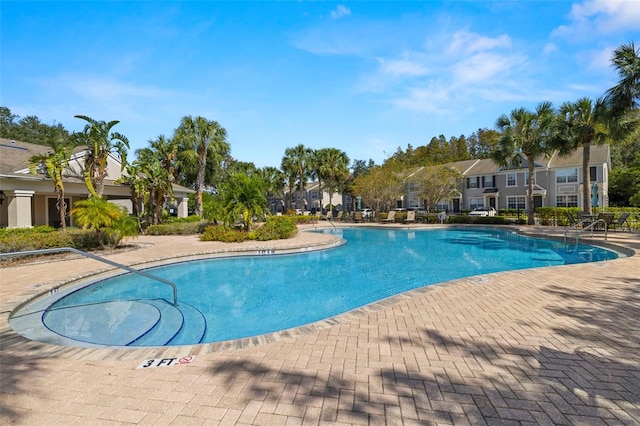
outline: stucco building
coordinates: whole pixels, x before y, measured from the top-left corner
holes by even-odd
[[[46,225],[57,227],[61,225],[60,215],[57,208],[57,198],[52,181],[42,170],[33,175],[28,168],[29,159],[34,156],[47,154],[52,149],[46,146],[0,138],[0,227],[27,227]],[[65,201],[68,212],[72,209],[75,202],[87,198],[89,193],[83,178],[84,162],[87,155],[86,147],[77,147],[71,156],[68,169],[64,176]],[[116,183],[122,175],[120,158],[110,155],[107,168],[108,176],[105,180],[103,196],[110,201],[123,206],[132,212],[132,208],[129,185]],[[188,213],[188,195],[195,191],[173,184],[173,191],[179,217],[186,217]],[[67,216],[67,225],[74,226],[73,217]]]

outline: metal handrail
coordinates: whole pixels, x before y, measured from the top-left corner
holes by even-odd
[[[567,235],[572,232],[576,234],[576,244],[578,244],[580,234],[585,231],[590,230],[593,237],[593,231],[599,223],[603,224],[604,232],[604,239],[607,240],[608,228],[608,223],[603,219],[598,219],[592,222],[586,226],[583,225],[588,222],[588,220],[584,220],[566,229],[564,237],[564,242],[566,245],[567,239]],[[584,226],[580,229],[576,228],[580,225]]]
[[[173,289],[173,305],[178,308],[177,293],[177,286],[172,282],[156,276],[135,269],[103,258],[71,247],[64,247],[62,248],[42,249],[17,252],[4,253],[0,253],[0,257],[5,257],[29,255],[43,254],[63,252],[71,252],[96,260],[127,271],[136,274],[170,285]]]

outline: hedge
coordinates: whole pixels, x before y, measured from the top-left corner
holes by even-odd
[[[197,221],[198,222],[189,221],[181,222],[173,222],[147,226],[145,233],[148,235],[191,235],[200,234],[208,224],[207,222]]]
[[[200,240],[205,241],[238,242],[249,240],[266,241],[291,238],[298,233],[295,216],[270,216],[264,224],[252,231],[245,231],[240,229],[236,229],[221,225],[213,225],[207,226],[202,234]]]
[[[100,245],[95,230],[89,229],[86,230],[74,228],[67,228],[65,232],[48,227],[22,228],[5,228],[0,231],[0,252],[4,253],[46,249],[68,247],[86,251],[99,249]]]

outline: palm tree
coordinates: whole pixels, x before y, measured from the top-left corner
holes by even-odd
[[[195,165],[196,175],[195,189],[196,191],[196,214],[202,216],[203,214],[203,204],[202,195],[205,185],[205,181],[208,159],[219,165],[230,151],[230,147],[226,140],[226,130],[220,126],[218,122],[201,117],[184,116],[179,126],[175,133],[175,138],[180,145],[181,154],[183,163],[189,166]]]
[[[259,176],[254,176],[250,177],[240,173],[236,173],[231,175],[227,181],[221,185],[221,196],[227,222],[230,224],[234,222],[238,216],[242,216],[243,226],[246,231],[250,230],[251,221],[254,216],[261,216],[267,213],[266,200],[264,193],[264,183]]]
[[[618,84],[608,90],[605,96],[613,112],[617,115],[626,110],[637,108],[640,97],[640,49],[636,49],[632,41],[630,44],[620,46],[615,50],[611,61],[617,71],[620,78]]]
[[[320,157],[322,161],[319,167],[319,175],[323,177],[327,183],[327,188],[331,202],[333,193],[337,192],[337,188],[345,182],[349,174],[349,159],[346,153],[336,148],[326,148],[321,150],[322,154]]]
[[[137,224],[138,232],[142,232],[141,214],[139,206],[143,204],[146,187],[145,177],[142,171],[142,167],[138,160],[134,160],[133,164],[127,164],[125,168],[126,171],[116,183],[124,184],[129,186],[130,194],[130,198],[132,205],[132,215],[136,218]]]
[[[268,166],[258,170],[258,173],[265,185],[265,195],[267,200],[278,197],[283,198],[284,194],[283,194],[285,183],[286,175],[282,172],[276,168]]]
[[[104,179],[108,176],[107,168],[109,155],[116,153],[122,161],[122,170],[124,170],[129,142],[125,136],[116,132],[111,132],[112,128],[120,122],[116,120],[108,122],[95,120],[89,117],[82,115],[77,115],[74,117],[87,121],[87,124],[81,133],[74,133],[73,137],[76,143],[86,145],[89,151],[89,155],[86,161],[85,182],[91,194],[102,197],[104,185]]]
[[[594,102],[587,98],[582,98],[574,102],[565,102],[561,107],[559,113],[559,132],[556,139],[555,145],[561,155],[567,155],[582,146],[583,150],[582,178],[583,211],[591,213],[591,190],[589,169],[591,144],[601,144],[609,141],[609,127],[611,112],[604,98],[599,98]]]
[[[289,198],[287,208],[292,210],[293,206],[293,189],[295,185],[297,175],[297,171],[292,157],[283,157],[281,164],[281,168],[286,180],[289,191]]]
[[[295,171],[295,175],[299,186],[299,197],[300,203],[299,208],[304,208],[303,202],[304,188],[310,173],[310,161],[313,150],[304,146],[302,143],[297,146],[292,148],[287,148],[285,151],[285,156],[282,161],[282,165],[283,171],[288,174],[287,169],[291,172]]]
[[[63,178],[65,170],[69,169],[69,161],[74,147],[61,133],[49,131],[44,139],[52,150],[45,154],[32,156],[29,160],[29,169],[32,174],[36,174],[39,167],[43,167],[54,185],[54,189],[57,195],[57,199],[56,206],[60,214],[61,226],[64,232],[66,229],[67,206],[64,200],[65,196],[65,191]]]
[[[145,190],[148,194],[147,201],[148,208],[147,213],[151,215],[151,223],[156,224],[161,222],[163,210],[167,200],[173,198],[173,187],[175,163],[177,155],[177,143],[173,140],[168,140],[162,135],[154,140],[149,141],[150,147],[141,149],[136,152],[138,159],[137,163],[140,167],[140,171],[144,177]]]
[[[313,180],[317,179],[318,183],[319,199],[320,207],[321,211],[323,207],[323,184],[324,176],[321,171],[322,166],[325,162],[327,153],[326,149],[322,149],[318,150],[314,150],[310,158],[310,178]]]
[[[159,135],[156,139],[148,141],[149,145],[149,149],[155,151],[155,155],[169,174],[172,182],[175,181],[175,172],[178,150],[178,144],[176,140],[172,139],[167,139],[165,135]]]
[[[524,156],[528,165],[529,176],[528,189],[528,225],[534,225],[534,198],[533,193],[535,174],[535,159],[540,156],[548,156],[553,149],[550,143],[555,116],[551,102],[541,102],[533,112],[523,108],[514,109],[509,116],[503,115],[497,119],[496,126],[501,132],[497,145],[491,156],[498,164],[504,167],[520,167]]]
[[[107,246],[115,247],[119,243],[123,236],[135,235],[137,231],[136,225],[132,223],[128,215],[124,209],[102,198],[94,197],[83,200],[77,201],[70,213],[75,217],[76,223],[84,228],[94,228],[100,245],[103,249]]]

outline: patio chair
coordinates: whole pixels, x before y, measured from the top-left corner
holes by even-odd
[[[624,230],[625,225],[627,229],[629,232],[630,230],[630,225],[628,221],[627,220],[630,214],[629,212],[624,212],[619,216],[617,220],[613,225],[614,226],[616,231],[619,229],[623,229]]]
[[[604,220],[604,224],[602,223],[598,223],[593,227],[595,228],[605,230],[605,226],[607,230],[608,230],[611,225],[613,221],[614,215],[610,213],[599,213],[596,219],[596,221]]]
[[[387,218],[380,220],[384,223],[389,222],[391,223],[395,221],[395,213],[397,213],[393,210],[389,212]]]
[[[416,222],[416,212],[414,211],[407,211],[407,216],[404,220],[405,223],[412,223]]]
[[[568,227],[573,227],[579,224],[580,221],[570,212],[566,212],[567,224]]]
[[[356,212],[354,216],[354,222],[359,223],[363,221],[363,217],[362,212]]]

